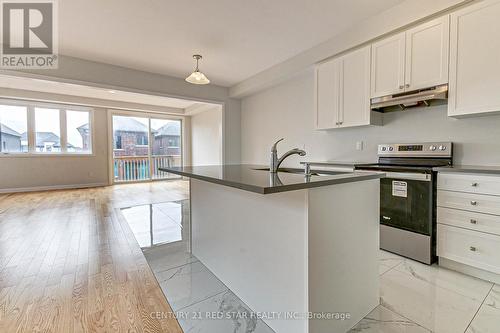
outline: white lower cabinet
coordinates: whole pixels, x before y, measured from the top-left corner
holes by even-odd
[[[438,178],[437,205],[437,256],[465,266],[480,270],[473,273],[467,268],[462,271],[485,279],[483,272],[495,274],[495,282],[500,278],[500,196],[498,190],[500,182],[500,176],[490,175],[439,173]]]
[[[453,208],[457,209],[489,214],[500,215],[500,196],[496,196],[479,194],[457,192],[438,190],[438,206],[441,207]]]
[[[445,224],[451,226],[483,232],[494,234],[500,236],[500,216],[481,213],[474,212],[443,207],[439,207],[437,217],[440,224]]]
[[[438,256],[442,257],[471,266],[498,274],[500,274],[500,236],[450,226],[442,224],[438,224]]]
[[[440,190],[473,193],[500,196],[500,177],[488,175],[452,173],[442,174],[438,177],[438,186]]]

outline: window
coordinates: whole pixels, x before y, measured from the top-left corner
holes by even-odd
[[[66,120],[67,140],[66,147],[68,152],[79,153],[91,153],[91,144],[90,121],[90,116],[89,112],[83,111],[73,111],[68,110],[66,113]]]
[[[13,153],[66,154],[90,154],[92,150],[92,122],[91,111],[86,108],[34,102],[0,100],[0,153]]]
[[[116,149],[121,150],[122,148],[122,139],[121,135],[115,135],[114,138],[114,145],[115,143],[114,149]]]
[[[60,109],[54,109],[42,108],[34,107],[35,117],[35,152],[46,152],[50,153],[61,152],[60,116]]]
[[[176,138],[169,138],[168,141],[168,145],[172,147],[179,147],[179,143],[180,139],[179,137],[174,137]]]
[[[23,106],[4,105],[0,105],[0,153],[20,153],[28,151],[27,136],[27,107]]]
[[[136,144],[142,146],[147,146],[148,144],[148,142],[147,135],[143,134],[139,134],[135,137],[137,138]]]

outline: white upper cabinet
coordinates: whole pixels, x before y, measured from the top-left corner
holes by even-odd
[[[387,38],[372,44],[371,97],[377,97],[425,88],[448,83],[449,33],[449,15],[427,22],[409,30]]]
[[[316,71],[316,85],[315,89],[316,97],[315,95],[316,107],[316,129],[327,129],[336,127],[338,123],[339,95],[338,93],[339,89],[339,62],[336,60],[323,63],[317,66]]]
[[[370,124],[371,111],[370,108],[370,47],[368,46],[349,53],[339,59],[340,63],[340,90],[339,126],[346,127],[368,125]]]
[[[370,109],[370,47],[367,46],[321,64],[316,67],[316,129],[327,129],[375,124],[379,124],[379,115],[373,113]]]
[[[485,0],[451,14],[450,45],[450,76],[448,110],[448,116],[461,116],[487,113],[500,111],[500,39],[498,35],[500,28],[500,0]]]
[[[376,97],[393,94],[404,91],[404,77],[405,55],[405,33],[403,32],[372,44],[371,81],[371,97]]]
[[[447,15],[442,17],[418,26],[410,30],[406,31],[406,40],[405,83],[405,90],[410,91],[448,83],[449,35],[449,16]]]

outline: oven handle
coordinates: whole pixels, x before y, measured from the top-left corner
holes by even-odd
[[[390,172],[385,172],[386,175],[385,178],[389,178],[400,179],[409,180],[426,181],[430,182],[432,180],[432,176],[431,174],[417,173],[410,173]]]

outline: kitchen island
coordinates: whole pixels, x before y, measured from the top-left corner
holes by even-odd
[[[384,173],[370,172],[337,173],[304,175],[292,169],[284,169],[277,173],[271,173],[262,165],[224,165],[220,166],[204,166],[159,168],[162,171],[190,177],[191,223],[191,243],[192,253],[269,325],[276,333],[317,333],[346,332],[379,304],[378,252],[379,246],[379,180]]]

